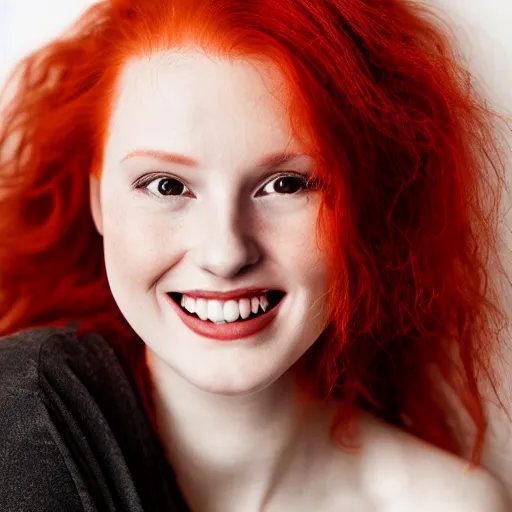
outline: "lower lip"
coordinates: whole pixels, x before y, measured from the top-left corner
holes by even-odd
[[[249,320],[222,324],[218,324],[208,321],[204,321],[195,316],[187,315],[181,308],[171,297],[166,294],[166,298],[184,324],[195,333],[203,337],[213,339],[220,341],[233,341],[249,337],[265,329],[276,317],[284,298],[271,310],[268,312]]]

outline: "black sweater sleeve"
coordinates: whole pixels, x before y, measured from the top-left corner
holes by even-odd
[[[66,459],[65,448],[51,424],[46,410],[36,393],[27,389],[9,387],[0,391],[0,510],[7,512],[38,512],[43,511],[68,512],[87,510],[94,510],[94,504],[87,500],[87,493],[81,498],[72,476],[72,470],[66,465],[71,463]]]
[[[79,511],[183,511],[188,510],[177,487],[172,470],[167,464],[137,394],[131,386],[116,354],[100,335],[90,334],[78,340],[72,328],[40,328],[24,331],[0,340],[0,510],[8,512]]]

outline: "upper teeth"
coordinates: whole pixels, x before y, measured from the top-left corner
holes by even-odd
[[[229,300],[225,301],[215,300],[197,299],[183,294],[181,300],[181,306],[191,313],[196,313],[201,320],[210,320],[216,323],[234,322],[240,317],[243,319],[249,318],[251,312],[255,314],[259,312],[259,306],[265,312],[269,304],[267,294],[236,300]]]

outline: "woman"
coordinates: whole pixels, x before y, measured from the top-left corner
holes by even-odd
[[[487,265],[496,254],[497,204],[504,177],[492,120],[450,52],[447,40],[426,12],[401,1],[265,0],[258,2],[206,0],[109,0],[93,5],[70,34],[35,53],[21,64],[20,84],[8,108],[2,133],[4,194],[1,205],[2,333],[2,510],[193,510],[197,511],[372,510],[507,511],[500,486],[480,467],[466,472],[465,451],[453,420],[459,403],[474,422],[475,436],[469,458],[477,465],[485,434],[486,418],[476,379],[488,373],[501,316],[488,283]]]

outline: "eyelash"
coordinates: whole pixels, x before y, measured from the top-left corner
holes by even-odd
[[[159,200],[168,201],[171,197],[172,199],[187,197],[186,195],[175,195],[169,196],[161,195],[157,195],[149,191],[147,187],[155,181],[168,179],[176,181],[185,187],[188,188],[181,180],[171,175],[163,174],[149,174],[140,178],[133,184],[133,188],[144,192],[155,197]],[[296,192],[289,194],[278,194],[281,195],[287,195],[294,196],[302,192],[310,190],[318,190],[319,188],[317,180],[312,179],[311,176],[305,173],[293,172],[282,172],[274,175],[267,181],[265,183],[262,188],[264,188],[269,184],[278,179],[283,178],[290,177],[299,179],[302,183],[303,188]]]

